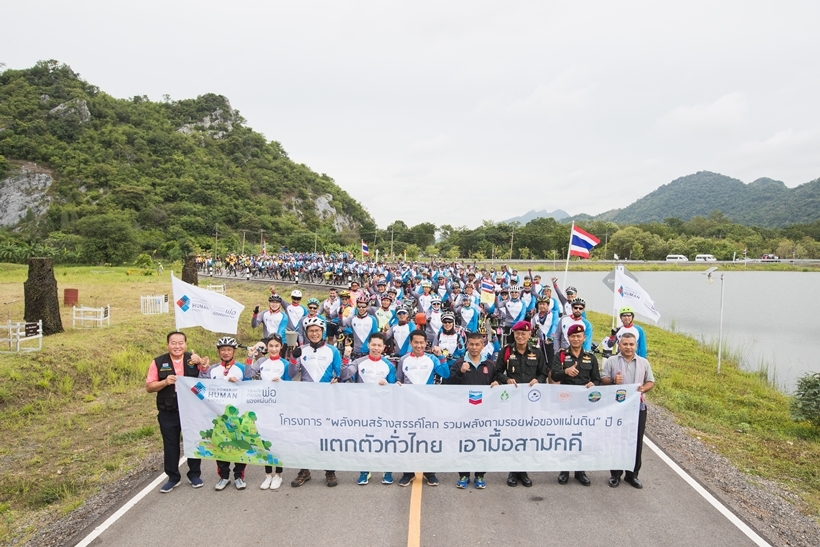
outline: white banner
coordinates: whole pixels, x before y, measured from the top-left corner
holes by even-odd
[[[614,310],[618,310],[623,307],[629,306],[634,308],[635,312],[656,322],[660,319],[661,315],[656,309],[652,300],[647,292],[639,285],[637,281],[624,273],[622,265],[616,266],[614,284]]]
[[[357,471],[542,471],[632,469],[634,465],[640,397],[636,385],[585,387],[541,384],[516,386],[385,385],[246,381],[241,383],[178,377],[177,388],[186,457],[300,468]]]
[[[212,332],[236,334],[239,316],[244,309],[243,305],[224,295],[183,282],[171,275],[175,314],[176,328],[181,329],[187,327],[200,326]]]

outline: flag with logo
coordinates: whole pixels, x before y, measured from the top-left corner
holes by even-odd
[[[614,309],[618,310],[623,307],[632,307],[636,313],[648,318],[657,323],[661,316],[659,312],[655,309],[654,303],[649,295],[639,284],[636,280],[625,274],[623,266],[619,265],[615,270],[614,291]]]
[[[481,291],[480,302],[483,304],[493,304],[495,301],[495,285],[491,280],[487,279],[483,279],[481,283]]]
[[[590,258],[590,250],[601,242],[598,238],[576,226],[573,223],[571,231],[570,246],[570,255],[586,258]]]
[[[172,289],[174,301],[176,328],[180,329],[188,327],[199,326],[213,332],[233,334],[237,334],[239,316],[244,309],[243,305],[228,297],[221,294],[194,286],[172,276]]]
[[[362,256],[369,256],[369,250],[367,245],[363,239],[361,242],[361,248]]]

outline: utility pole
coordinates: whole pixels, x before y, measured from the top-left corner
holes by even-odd
[[[260,230],[260,254],[263,248],[263,235],[265,232],[265,230],[261,229]]]
[[[215,237],[214,256],[214,260],[216,260],[218,252],[218,224],[215,224]]]
[[[243,235],[242,246],[241,254],[244,255],[245,246],[246,232],[249,230],[245,229],[242,229],[244,230],[239,230],[241,231]]]
[[[607,227],[605,238],[605,253],[604,258],[606,259],[607,254],[608,238],[608,229]]]
[[[515,226],[513,226],[512,229],[511,237],[510,250],[510,260],[514,259],[513,258],[513,246],[514,234]]]
[[[315,233],[314,248],[314,255],[317,251],[318,233],[318,227]]]
[[[394,227],[395,226],[391,225],[391,234],[390,251],[391,259],[394,259],[393,247],[394,235]]]

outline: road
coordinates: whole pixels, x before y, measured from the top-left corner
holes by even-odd
[[[313,479],[297,489],[288,485],[298,470],[284,469],[285,484],[276,491],[258,489],[264,477],[263,468],[248,466],[246,491],[237,491],[232,484],[222,492],[215,492],[216,467],[214,462],[203,462],[205,487],[194,491],[187,482],[168,494],[160,494],[158,485],[87,545],[127,547],[173,547],[207,543],[227,547],[265,545],[342,546],[346,545],[452,547],[474,545],[576,545],[603,545],[610,547],[656,546],[669,547],[698,545],[742,547],[756,544],[697,492],[653,451],[645,447],[641,477],[645,487],[640,491],[623,482],[618,488],[607,487],[607,471],[589,472],[593,485],[585,488],[572,478],[566,486],[557,484],[557,473],[532,473],[533,487],[507,487],[505,473],[488,473],[486,490],[457,490],[455,473],[440,473],[441,485],[435,488],[417,481],[410,487],[384,486],[377,475],[366,487],[355,484],[359,473],[339,472],[339,487],[326,488],[323,471],[313,471]],[[106,514],[77,537],[74,546],[108,518]]]

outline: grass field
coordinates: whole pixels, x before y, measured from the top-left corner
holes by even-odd
[[[174,329],[173,315],[140,315],[139,295],[170,293],[169,270],[161,277],[126,268],[56,268],[60,299],[65,288],[78,289],[80,305],[92,306],[111,305],[111,327],[71,329],[71,308],[62,308],[64,333],[45,338],[42,352],[4,355],[0,363],[0,457],[5,471],[0,478],[0,545],[15,545],[46,523],[80,506],[92,494],[138,466],[148,454],[162,451],[153,396],[144,391],[144,378],[151,358],[164,352],[166,333]],[[649,398],[672,412],[680,423],[747,472],[784,483],[806,502],[806,510],[816,518],[820,515],[820,429],[790,420],[787,398],[754,374],[743,372],[725,362],[721,376],[715,375],[716,354],[687,337],[645,325],[649,346],[649,357],[658,381]],[[4,319],[23,320],[23,283],[27,274],[26,267],[0,264],[0,290]],[[228,295],[247,306],[240,319],[239,343],[256,341],[260,333],[249,328],[253,305],[266,305],[267,285],[243,282],[228,285]],[[215,358],[215,334],[197,328],[188,330],[189,348]],[[589,314],[597,333],[608,332],[608,316]],[[324,296],[327,291],[301,287],[306,296]]]

